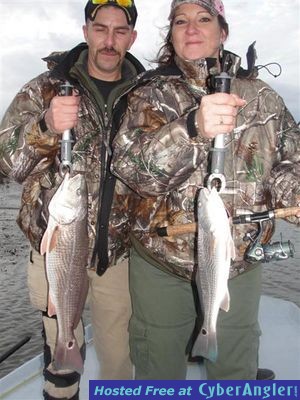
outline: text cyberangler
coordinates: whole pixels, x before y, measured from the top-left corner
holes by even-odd
[[[95,397],[108,397],[121,396],[129,398],[139,396],[148,397],[149,399],[165,397],[166,398],[175,398],[178,396],[191,396],[191,400],[196,398],[199,400],[203,399],[207,400],[220,398],[237,399],[266,399],[270,398],[283,399],[298,399],[298,393],[299,385],[291,381],[279,381],[271,383],[263,382],[258,383],[246,381],[239,381],[234,384],[227,381],[215,383],[191,381],[173,382],[169,381],[164,383],[160,382],[152,385],[137,385],[132,382],[126,387],[124,385],[112,387],[111,384],[107,386],[103,385],[97,385],[98,381],[92,390]]]

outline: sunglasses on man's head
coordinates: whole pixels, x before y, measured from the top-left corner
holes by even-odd
[[[128,8],[132,6],[132,0],[92,0],[92,3],[96,5],[104,5],[104,4],[113,2],[122,7]]]

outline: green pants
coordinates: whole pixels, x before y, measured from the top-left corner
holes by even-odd
[[[259,338],[261,333],[258,321],[258,314],[261,291],[261,276],[262,268],[260,266],[229,281],[230,305],[230,309],[228,313],[220,310],[217,323],[218,357],[216,364],[206,360],[207,379],[220,380],[255,380],[257,375],[258,363]]]
[[[131,356],[136,372],[135,379],[142,380],[180,380],[186,378],[187,362],[187,355],[190,347],[196,319],[196,311],[193,290],[191,284],[162,271],[150,264],[133,249],[130,261],[130,288],[133,312],[129,326]],[[258,365],[258,348],[260,331],[257,320],[260,294],[261,268],[255,269],[230,281],[229,288],[231,299],[231,307],[228,313],[220,312],[220,317],[218,323],[218,341],[219,355],[218,360],[215,364],[206,362],[208,379],[255,379]]]

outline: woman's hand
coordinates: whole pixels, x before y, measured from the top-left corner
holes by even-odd
[[[218,93],[204,96],[203,95],[200,106],[196,114],[196,120],[200,135],[206,138],[213,138],[219,134],[228,134],[236,127],[236,117],[238,112],[238,108],[245,105],[246,101],[234,94]]]

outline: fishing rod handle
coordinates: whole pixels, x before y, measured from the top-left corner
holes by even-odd
[[[173,236],[178,236],[184,234],[192,233],[196,233],[197,229],[197,227],[196,223],[188,223],[184,224],[176,225],[171,225],[164,227],[158,227],[156,228],[156,232],[160,237]]]
[[[277,218],[284,218],[292,216],[294,216],[298,213],[300,212],[300,207],[288,207],[290,208],[277,209],[273,210],[276,219]]]

